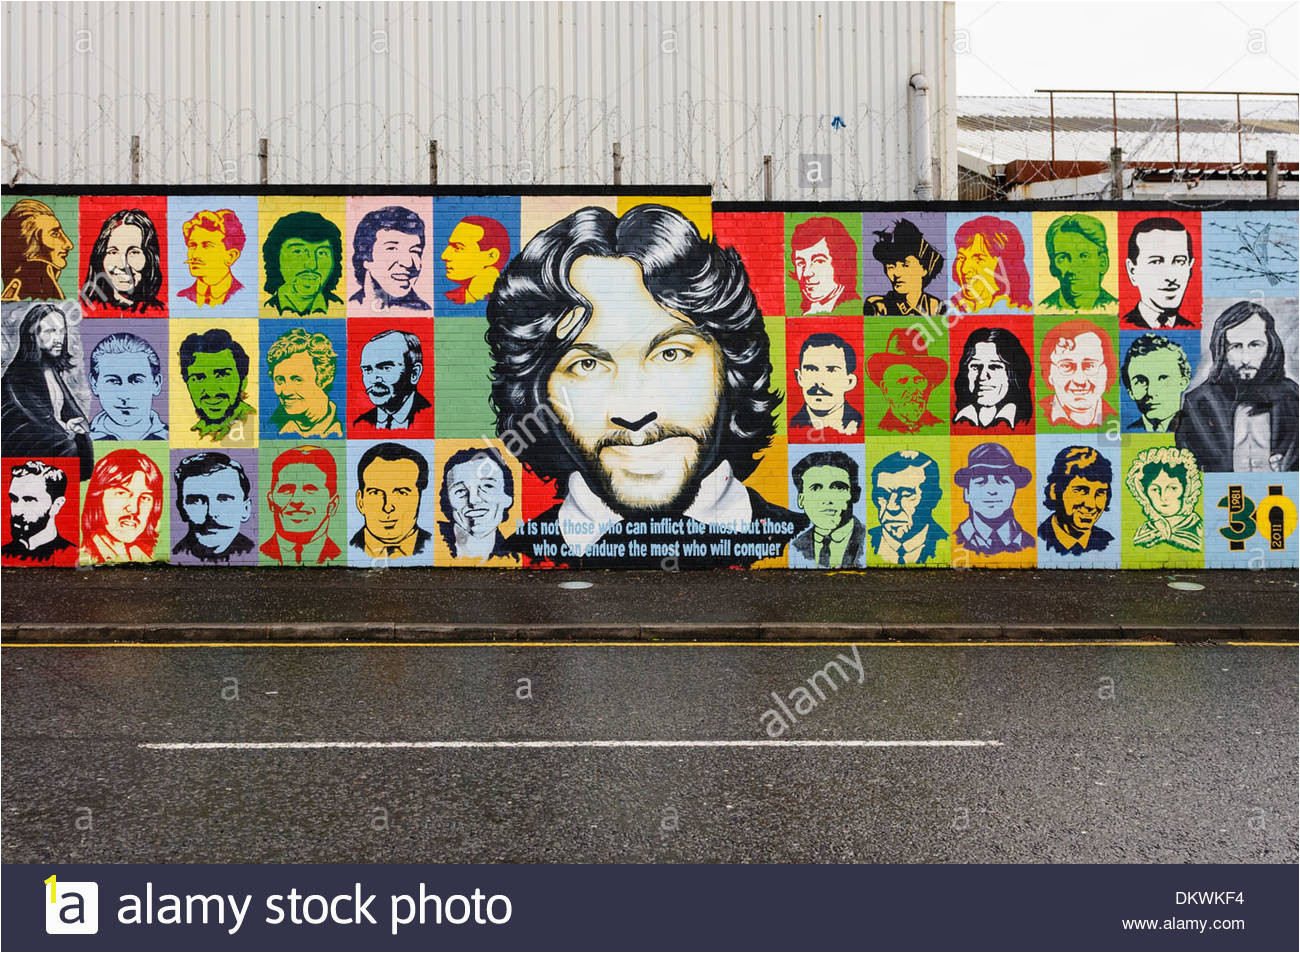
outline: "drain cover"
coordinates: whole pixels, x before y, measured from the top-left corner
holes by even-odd
[[[586,581],[566,581],[559,583],[559,588],[569,590],[579,590],[593,587],[593,583]]]
[[[1168,583],[1168,587],[1176,590],[1185,591],[1199,591],[1204,590],[1205,586],[1199,583],[1183,581],[1174,581]]]

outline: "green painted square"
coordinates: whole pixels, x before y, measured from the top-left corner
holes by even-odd
[[[51,235],[43,225],[44,212],[32,203],[40,203],[51,211],[71,248],[66,250],[66,264],[58,274],[56,281],[63,300],[75,298],[80,288],[79,249],[79,198],[74,196],[24,196],[6,195],[0,198],[0,214],[4,215],[2,231],[6,251],[4,256],[3,291],[0,295],[4,301],[32,300],[32,295],[20,291],[21,278],[13,273],[8,248],[10,241],[16,242],[25,253],[27,243],[22,236],[22,223],[26,221],[37,229],[36,242],[40,244],[40,236],[49,235],[49,243],[61,245],[56,234]],[[10,216],[11,209],[19,202],[26,202],[24,210],[31,209],[32,215]],[[40,268],[41,264],[37,262],[34,267]]]
[[[950,565],[952,535],[950,494],[951,490],[950,444],[948,436],[907,436],[903,437],[874,437],[866,443],[866,461],[863,492],[865,497],[866,523],[868,533],[867,548],[867,567],[942,568]],[[924,454],[933,461],[932,465],[918,458],[916,464],[934,472],[940,494],[934,501],[930,516],[945,534],[934,548],[934,554],[923,563],[899,565],[896,561],[890,562],[878,555],[877,541],[884,534],[874,532],[881,525],[880,508],[877,502],[877,481],[871,476],[876,466],[896,452]],[[913,517],[915,531],[927,502],[919,502]],[[922,488],[933,486],[928,473]]]
[[[338,556],[324,563],[309,563],[307,568],[323,565],[347,566],[347,509],[354,505],[349,488],[353,483],[348,472],[345,444],[341,441],[331,443],[324,441],[262,441],[258,449],[259,473],[258,487],[264,489],[257,502],[259,510],[258,529],[259,537],[256,541],[260,548],[275,533],[275,523],[269,505],[269,499],[275,490],[272,478],[276,458],[285,451],[302,449],[309,446],[326,450],[334,458],[337,501],[328,519],[326,535],[338,550]],[[259,566],[279,566],[277,562],[259,550]],[[285,566],[295,565],[291,560]]]
[[[460,316],[440,316],[435,318],[435,436],[439,438],[491,438],[496,436],[496,418],[490,403],[492,361],[485,335],[486,319]]]
[[[785,220],[783,263],[785,274],[785,292],[787,315],[791,317],[803,316],[804,312],[799,285],[792,275],[794,271],[791,242],[795,228],[809,219],[826,217],[842,223],[852,241],[853,247],[852,277],[841,275],[837,269],[836,278],[845,288],[834,310],[824,313],[836,315],[862,314],[862,279],[861,275],[862,257],[862,217],[860,213],[834,213],[819,211],[803,213],[786,213]],[[849,266],[845,263],[841,268],[846,271]]]
[[[1113,485],[1121,498],[1121,552],[1123,568],[1204,568],[1204,484],[1203,475],[1190,451],[1178,451],[1173,434],[1134,433],[1122,435],[1122,473],[1116,475]],[[1158,502],[1172,510],[1176,499],[1181,510],[1168,515],[1153,510]],[[1148,499],[1146,509],[1135,494],[1135,488]],[[1195,497],[1194,504],[1189,506],[1186,501],[1189,494]],[[1152,477],[1144,486],[1144,473]]]
[[[908,432],[931,436],[949,436],[950,383],[947,357],[949,348],[947,328],[940,322],[933,327],[918,326],[913,318],[877,319],[867,322],[865,330],[864,365],[859,372],[865,379],[865,425],[867,434],[902,435]],[[906,410],[895,411],[892,417],[908,428],[916,420],[916,430],[887,429],[880,426],[886,416],[894,409],[884,390],[887,384],[895,403],[906,403],[898,393],[899,388],[908,389],[908,379],[918,373],[924,375],[931,389],[922,414],[918,419]],[[912,373],[902,372],[906,368],[911,368]]]
[[[1034,353],[1030,356],[1035,369],[1036,429],[1037,433],[1087,434],[1119,430],[1120,388],[1119,378],[1118,319],[1115,315],[1070,315],[1060,316],[1034,316]],[[1102,420],[1095,426],[1081,428],[1065,423],[1050,424],[1048,411],[1054,392],[1048,380],[1049,367],[1043,357],[1043,343],[1053,329],[1063,324],[1080,321],[1089,323],[1104,333],[1103,349],[1106,353],[1108,384],[1102,398],[1113,412],[1103,414]]]

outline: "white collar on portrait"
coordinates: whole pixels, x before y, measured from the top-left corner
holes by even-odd
[[[990,422],[989,426],[1002,419],[1011,426],[1015,426],[1016,405],[1010,402],[1006,402],[999,407]],[[965,406],[954,416],[954,422],[966,421],[977,426],[981,426],[978,417],[978,405],[973,403]]]
[[[623,517],[607,505],[589,486],[580,472],[576,470],[569,475],[566,495],[558,512],[559,529],[566,543],[576,547],[590,546],[601,538],[610,524],[622,521]],[[743,483],[735,478],[729,463],[724,461],[704,478],[695,499],[682,515],[704,523],[736,523],[752,521],[753,515],[749,495]],[[593,527],[584,533],[575,531],[573,527],[584,523]]]

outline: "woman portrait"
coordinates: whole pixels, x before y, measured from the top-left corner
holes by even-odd
[[[1202,491],[1200,471],[1195,458],[1190,450],[1167,446],[1145,448],[1137,454],[1127,472],[1125,482],[1130,492],[1140,505],[1146,521],[1134,531],[1133,545],[1145,548],[1163,544],[1187,551],[1200,551],[1203,547],[1203,521],[1195,510]]]
[[[1032,307],[1029,276],[1025,263],[1026,249],[1018,228],[1008,220],[987,214],[963,223],[953,237],[957,251],[952,266],[952,277],[959,290],[949,300],[955,311],[967,314],[993,310],[1012,311],[1030,311]]]

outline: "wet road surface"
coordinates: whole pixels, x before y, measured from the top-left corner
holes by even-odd
[[[1297,655],[1295,647],[1214,645],[860,645],[620,645],[12,648],[2,652],[4,862],[734,862],[1297,862]],[[623,741],[765,741],[780,725],[779,741],[998,742],[979,746],[624,746]],[[142,748],[142,744],[346,742],[330,748]],[[545,741],[533,747],[368,747],[359,743]],[[570,741],[616,742],[600,748],[551,746]]]

